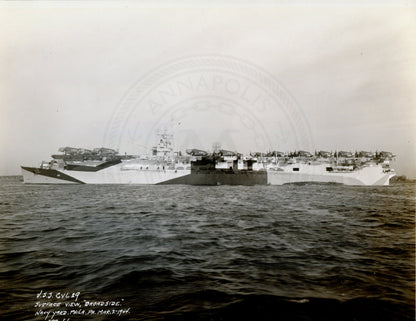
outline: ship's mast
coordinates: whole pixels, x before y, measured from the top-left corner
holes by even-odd
[[[335,154],[336,152],[336,166],[338,166],[338,151],[336,150]]]
[[[152,152],[153,156],[163,157],[172,155],[173,149],[172,144],[173,136],[172,134],[168,134],[166,130],[163,131],[161,130],[157,132],[157,136],[159,137],[159,141],[157,145],[152,148]]]

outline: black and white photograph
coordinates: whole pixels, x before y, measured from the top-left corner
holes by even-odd
[[[0,1],[0,318],[4,320],[67,321],[93,320],[132,321],[348,321],[415,320],[416,109],[416,1],[239,1],[168,0],[144,1],[48,1]]]

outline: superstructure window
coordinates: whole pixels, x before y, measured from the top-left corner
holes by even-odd
[[[293,168],[293,171],[299,171],[299,168]]]

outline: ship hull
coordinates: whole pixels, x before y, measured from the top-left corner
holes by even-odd
[[[51,169],[45,169],[30,167],[22,167],[22,171],[23,179],[24,183],[29,184],[84,184],[84,182],[78,180],[71,176],[69,176],[59,171]]]
[[[213,171],[192,172],[188,175],[175,179],[166,181],[160,184],[175,184],[198,185],[244,185],[248,186],[257,185],[267,185],[267,175],[266,171],[244,171],[222,170],[211,170]]]
[[[175,184],[198,185],[280,185],[294,183],[338,183],[348,185],[389,185],[389,179],[396,175],[391,172],[386,174],[380,166],[369,167],[350,172],[327,172],[321,168],[306,166],[297,172],[269,170],[254,170],[250,171],[236,170],[191,171],[190,169],[170,170],[165,169],[133,170],[124,170],[120,164],[98,171],[87,171],[44,169],[32,167],[22,167],[22,171],[24,183],[31,184],[145,184]]]
[[[379,175],[372,177],[362,177],[358,175],[344,173],[342,174],[333,174],[329,175],[321,174],[303,174],[295,173],[297,174],[281,172],[277,173],[272,172],[268,172],[268,184],[273,185],[281,185],[295,183],[335,183],[347,185],[372,185],[376,186],[389,185],[390,178],[392,178],[395,174],[389,174]]]
[[[190,170],[166,170],[162,169],[158,170],[123,170],[120,165],[115,165],[115,166],[98,171],[87,171],[42,169],[31,167],[22,167],[23,183],[34,184],[106,184],[157,184],[185,176],[190,174]]]
[[[275,185],[281,185],[291,183],[305,183],[310,182],[337,183],[347,185],[389,185],[390,178],[396,175],[391,171],[386,172],[381,165],[368,166],[361,169],[350,171],[328,171],[326,165],[293,165],[281,171],[268,170],[268,184]],[[294,171],[295,168],[298,171]]]

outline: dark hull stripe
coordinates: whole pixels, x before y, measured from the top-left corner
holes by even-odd
[[[73,182],[81,184],[85,184],[85,183],[77,179],[54,169],[48,169],[31,167],[27,167],[21,166],[22,168],[23,169],[33,173],[36,175],[40,175],[62,180]]]
[[[115,160],[111,160],[103,163],[97,166],[76,165],[72,164],[67,164],[65,167],[66,170],[73,171],[93,172],[97,172],[98,171],[115,165],[121,163],[121,160],[119,159]]]

